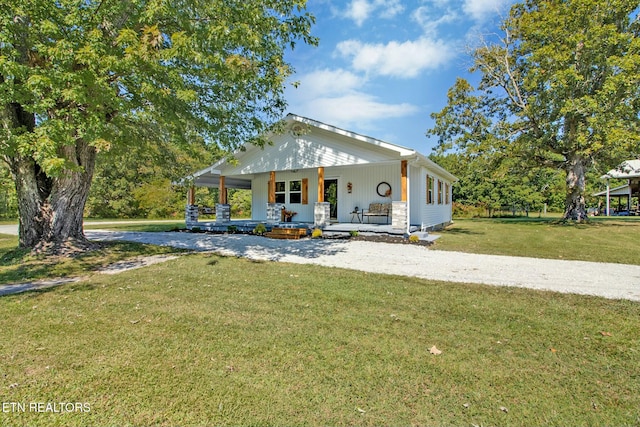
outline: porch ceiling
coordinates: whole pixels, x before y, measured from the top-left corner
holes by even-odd
[[[197,187],[212,187],[216,188],[219,187],[220,181],[220,175],[211,172],[207,172],[200,175],[194,178],[194,185]],[[225,176],[225,188],[244,189],[251,189],[251,177],[245,177],[241,178],[233,177],[229,177]]]

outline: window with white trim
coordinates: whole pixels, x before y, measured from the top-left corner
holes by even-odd
[[[278,181],[276,182],[275,183],[275,202],[278,203],[282,203],[282,204],[286,203],[286,183],[283,181]]]
[[[433,194],[434,178],[431,176],[427,174],[426,179],[426,203],[429,204],[433,204],[434,202]]]
[[[297,180],[295,181],[289,181],[289,204],[302,204],[302,180]]]

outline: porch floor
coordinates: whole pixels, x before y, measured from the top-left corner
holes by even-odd
[[[227,232],[230,226],[234,226],[238,232],[251,232],[260,223],[264,224],[269,232],[273,227],[286,228],[306,228],[312,231],[315,227],[312,223],[298,222],[279,222],[267,225],[266,221],[246,220],[233,220],[221,223],[213,221],[200,221],[196,223],[188,223],[187,228],[191,230],[196,227],[203,231],[222,232]],[[323,228],[324,233],[335,233],[336,235],[356,231],[359,233],[377,233],[395,235],[405,235],[405,230],[394,229],[390,224],[360,223],[340,223],[336,222],[328,225]],[[419,231],[420,228],[416,226],[410,226],[410,232]]]

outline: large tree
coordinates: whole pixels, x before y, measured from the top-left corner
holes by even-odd
[[[585,194],[585,174],[590,168],[599,167],[605,170],[625,157],[640,154],[640,129],[638,117],[640,109],[640,42],[638,38],[639,24],[636,15],[640,3],[636,0],[528,0],[512,7],[509,15],[502,24],[500,36],[484,38],[472,53],[474,63],[470,71],[479,73],[479,83],[475,88],[467,80],[459,79],[450,91],[448,104],[441,112],[433,114],[436,124],[428,133],[439,137],[442,150],[454,149],[474,155],[514,157],[528,168],[552,167],[564,170],[566,184],[565,219],[579,220],[586,219]]]
[[[306,0],[0,0],[0,156],[8,164],[14,178],[19,202],[21,247],[55,246],[70,241],[81,246],[86,243],[82,225],[82,217],[94,170],[97,152],[106,151],[116,144],[135,144],[142,139],[186,143],[195,139],[231,149],[262,134],[280,118],[285,108],[283,93],[285,82],[292,71],[283,56],[297,42],[317,43],[309,33],[314,18],[304,11]]]

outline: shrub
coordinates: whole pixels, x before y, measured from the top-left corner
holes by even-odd
[[[316,228],[316,229],[313,230],[311,237],[314,238],[318,238],[322,237],[323,234],[321,229]]]
[[[258,235],[262,235],[267,232],[266,226],[262,223],[258,223],[260,224],[257,224],[253,231],[253,233]]]
[[[419,238],[418,236],[414,234],[415,235],[410,235],[408,239],[410,243],[418,243],[420,239]]]
[[[353,230],[349,231],[350,236],[353,237],[357,237],[359,234],[360,233],[356,230]]]

